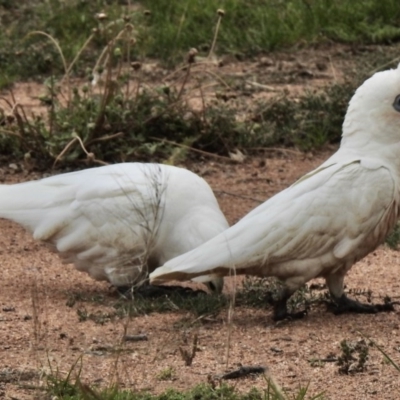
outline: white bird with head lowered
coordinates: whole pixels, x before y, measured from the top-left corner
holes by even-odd
[[[156,284],[170,279],[185,280],[206,274],[218,277],[229,275],[233,273],[254,275],[262,277],[275,276],[285,284],[280,299],[276,304],[274,317],[278,320],[288,316],[286,302],[293,293],[308,281],[317,277],[324,277],[338,311],[377,312],[378,306],[358,303],[344,295],[344,277],[355,262],[361,259],[383,242],[398,220],[400,197],[400,65],[398,68],[376,73],[359,87],[350,101],[343,125],[342,140],[339,150],[319,167],[305,175],[291,186],[260,205],[230,228],[193,250],[169,261],[150,275],[151,282]]]
[[[202,178],[186,169],[160,164],[127,163],[118,164],[58,175],[35,181],[11,185],[0,185],[0,217],[17,222],[33,233],[34,238],[48,243],[53,250],[59,253],[64,262],[74,264],[77,269],[88,273],[97,280],[107,280],[117,287],[139,285],[148,281],[148,273],[167,261],[196,247],[228,228],[228,224],[209,185]],[[222,290],[223,280],[219,277],[210,281],[209,286],[217,290]]]

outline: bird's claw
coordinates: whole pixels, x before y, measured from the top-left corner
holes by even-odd
[[[385,297],[383,304],[365,304],[349,298],[345,295],[343,295],[338,299],[336,299],[332,302],[327,302],[328,310],[332,311],[336,315],[347,313],[362,313],[373,314],[381,312],[387,312],[394,311],[394,304],[389,297]]]
[[[274,321],[280,321],[285,319],[289,320],[300,319],[304,318],[308,313],[308,307],[301,311],[289,313],[286,308],[284,309],[277,307],[276,307],[274,311],[274,315],[273,317]]]

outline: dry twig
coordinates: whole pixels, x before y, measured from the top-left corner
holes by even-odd
[[[267,370],[267,368],[262,366],[242,366],[238,369],[225,374],[218,377],[220,379],[236,379],[244,377],[248,375],[255,374],[264,374]]]
[[[124,335],[123,337],[123,341],[137,342],[138,341],[146,341],[148,340],[148,336],[145,334],[140,334],[136,335]]]

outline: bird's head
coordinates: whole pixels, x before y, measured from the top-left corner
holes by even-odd
[[[343,132],[342,147],[358,149],[358,150],[377,149],[375,145],[383,145],[394,146],[398,145],[400,150],[400,63],[397,68],[375,73],[373,76],[368,79],[357,89],[350,102],[343,125]],[[400,156],[398,152],[396,156]]]

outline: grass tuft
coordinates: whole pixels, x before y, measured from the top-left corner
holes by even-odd
[[[398,250],[398,248],[400,241],[400,223],[397,223],[394,229],[388,236],[386,239],[386,243],[390,248],[394,250]]]
[[[207,316],[217,315],[221,310],[227,306],[228,300],[224,295],[201,293],[189,296],[183,296],[173,291],[171,294],[156,298],[152,298],[136,295],[132,301],[122,300],[118,302],[114,305],[118,315],[123,316],[136,316],[149,314],[155,312],[161,313],[183,311],[190,312],[196,318]]]
[[[257,124],[254,128],[254,133],[265,146],[277,145],[287,147],[295,147],[304,150],[310,150],[318,148],[327,143],[336,143],[340,142],[342,130],[343,119],[350,99],[357,85],[355,81],[327,86],[324,90],[310,91],[296,98],[286,93],[266,104],[262,104],[254,119]]]

